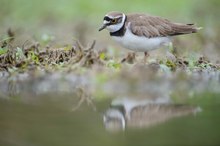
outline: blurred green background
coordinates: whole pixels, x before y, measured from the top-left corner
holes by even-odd
[[[159,0],[138,0],[134,1],[118,0],[113,0],[109,1],[105,0],[104,1],[100,0],[84,1],[86,0],[9,0],[0,0],[1,8],[0,18],[1,24],[7,25],[18,24],[25,24],[38,23],[46,21],[65,22],[73,22],[79,19],[87,19],[87,23],[95,23],[101,19],[105,13],[109,11],[116,10],[126,12],[141,12],[150,13],[178,20],[185,21],[189,20],[191,22],[193,17],[201,21],[204,21],[208,19],[211,19],[219,14],[219,9],[220,4],[219,0],[186,0],[182,1],[166,0],[167,1]]]

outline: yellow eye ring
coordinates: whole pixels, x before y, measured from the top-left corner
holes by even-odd
[[[116,19],[111,19],[113,20],[110,22],[115,23],[118,21]]]

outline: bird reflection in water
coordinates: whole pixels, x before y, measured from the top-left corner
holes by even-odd
[[[117,98],[112,101],[110,108],[104,113],[103,119],[105,128],[109,131],[121,131],[126,129],[127,128],[141,128],[145,127],[146,128],[166,121],[175,117],[186,116],[184,115],[195,114],[201,111],[201,108],[196,106],[179,104],[172,104],[168,97],[166,100],[163,98],[159,98],[152,100],[146,99],[124,98]]]

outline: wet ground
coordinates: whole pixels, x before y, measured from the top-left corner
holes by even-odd
[[[0,124],[0,137],[1,145],[216,145],[220,143],[219,139],[220,105],[220,73],[218,69],[208,68],[201,69],[197,68],[189,71],[167,71],[168,67],[160,64],[137,64],[128,66],[122,64],[122,69],[120,70],[113,68],[100,67],[94,66],[89,69],[73,71],[61,71],[51,72],[43,70],[29,70],[25,72],[9,72],[5,71],[1,72],[0,89],[0,115],[1,119]]]
[[[72,45],[68,45],[55,48],[48,46],[44,46],[38,43],[16,47],[12,46],[13,39],[9,39],[1,42],[0,69],[0,145],[6,145],[99,145],[191,145],[218,145],[220,142],[219,138],[220,108],[220,66],[218,62],[211,62],[203,56],[195,57],[180,57],[174,54],[161,59],[150,58],[146,61],[136,54],[130,53],[125,57],[115,58],[109,51],[104,49],[99,51],[95,49],[95,41],[86,47],[84,47],[77,41]],[[8,32],[9,37],[14,35]]]

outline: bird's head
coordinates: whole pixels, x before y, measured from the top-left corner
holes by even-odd
[[[101,28],[98,30],[100,31],[104,29],[106,29],[110,32],[115,32],[121,29],[123,26],[125,22],[126,15],[124,13],[113,11],[115,12],[110,12],[105,15],[103,20],[103,24]]]

